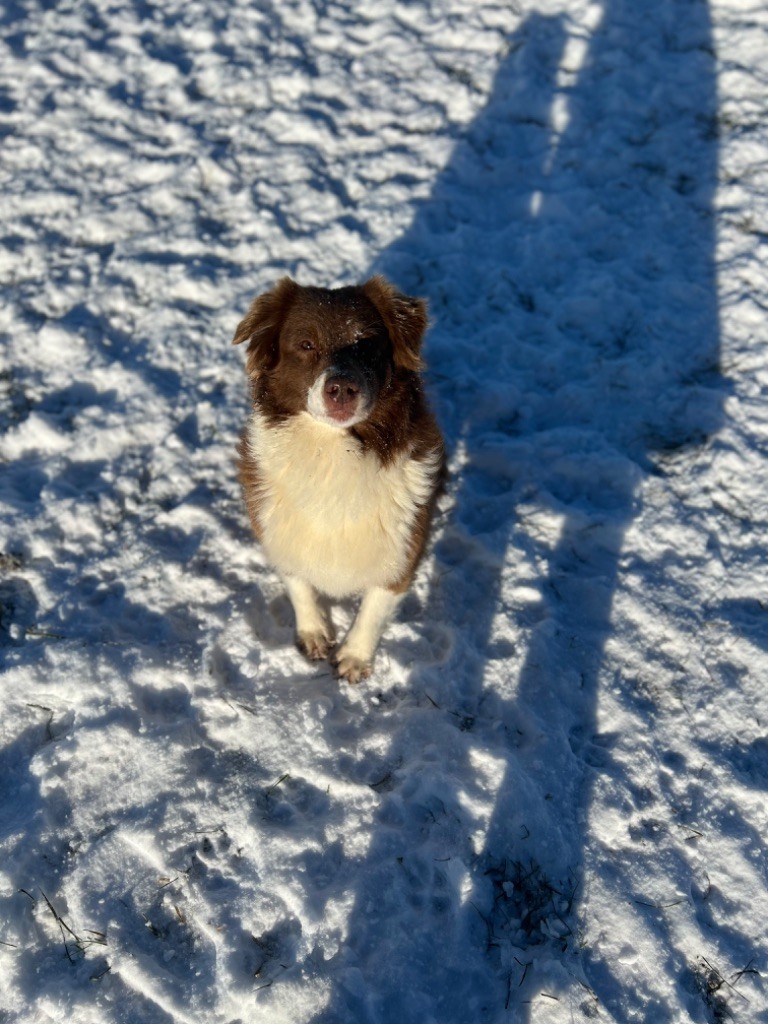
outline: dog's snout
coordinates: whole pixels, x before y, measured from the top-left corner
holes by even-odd
[[[347,419],[354,415],[358,408],[361,395],[361,384],[351,377],[344,374],[335,374],[328,377],[325,383],[323,393],[325,407],[328,415],[337,420],[342,421]]]
[[[360,388],[359,384],[352,380],[337,374],[327,380],[325,386],[325,391],[326,399],[338,404],[342,404],[355,401],[360,393]]]

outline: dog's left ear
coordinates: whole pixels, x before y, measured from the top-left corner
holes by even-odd
[[[248,340],[246,371],[249,377],[254,378],[273,368],[277,361],[280,330],[289,307],[299,288],[298,284],[287,276],[279,280],[273,289],[262,294],[253,301],[246,315],[237,327],[232,344],[238,344]]]
[[[384,322],[393,344],[395,366],[406,370],[419,371],[425,367],[420,355],[421,344],[428,325],[427,306],[424,300],[407,296],[400,293],[380,274],[370,279],[362,285],[362,291],[376,307]]]

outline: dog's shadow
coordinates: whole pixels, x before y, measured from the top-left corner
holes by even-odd
[[[592,781],[611,758],[612,737],[599,734],[595,713],[625,533],[635,514],[639,487],[669,457],[699,445],[719,427],[722,400],[712,207],[717,165],[715,72],[707,5],[676,2],[652,16],[629,0],[608,0],[577,75],[567,45],[576,39],[563,19],[531,14],[511,39],[491,95],[406,231],[371,268],[388,274],[404,291],[429,297],[434,324],[427,353],[438,412],[454,454],[450,509],[422,583],[425,650],[390,641],[393,656],[418,658],[407,688],[390,707],[389,775],[365,858],[349,861],[344,875],[356,894],[345,944],[330,965],[331,998],[315,1022],[440,1020],[444,1024],[496,1018],[504,1007],[520,1022],[536,1015],[531,1001],[549,978],[564,991],[567,962],[581,996],[643,1015],[646,995],[624,986],[608,964],[593,965],[575,940]]]

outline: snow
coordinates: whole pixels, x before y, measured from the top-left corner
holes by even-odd
[[[765,529],[768,517],[766,296],[768,11],[744,0],[621,0],[296,2],[30,3],[0,13],[0,173],[2,177],[0,475],[0,1022],[406,1024],[768,1021],[768,775]],[[234,472],[234,443],[248,411],[241,353],[228,343],[250,299],[284,273],[331,287],[377,271],[431,302],[428,387],[451,449],[451,481],[428,557],[381,646],[372,680],[351,689],[293,649],[291,606],[249,534]]]

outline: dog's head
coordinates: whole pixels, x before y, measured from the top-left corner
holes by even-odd
[[[421,369],[420,347],[427,324],[426,303],[400,294],[382,277],[376,276],[359,286],[330,289],[302,287],[286,276],[272,289],[256,298],[235,332],[233,343],[248,342],[246,370],[253,383],[255,395],[275,417],[282,417],[304,411],[325,424],[344,429],[368,419],[381,393],[391,385],[394,376],[412,375]]]

